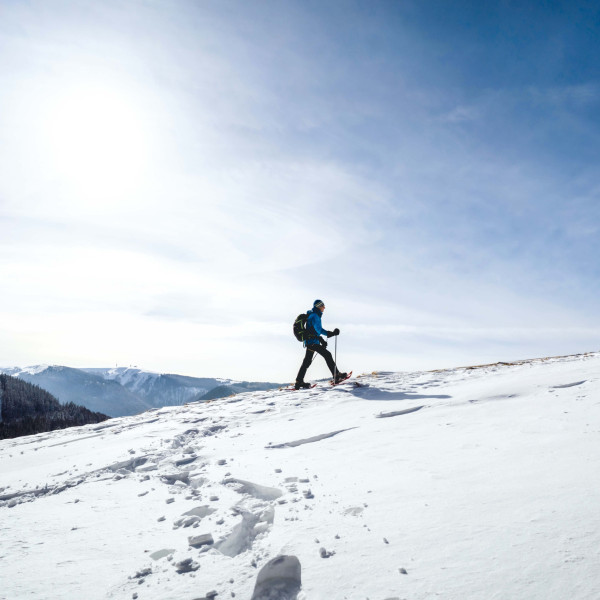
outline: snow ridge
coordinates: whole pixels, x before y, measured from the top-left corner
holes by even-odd
[[[43,372],[51,366],[47,364],[37,365],[20,368],[20,367],[0,368],[0,372],[16,377],[24,375],[36,375]]]
[[[160,377],[161,374],[147,371],[141,371],[140,369],[127,367],[119,367],[117,368],[106,370],[105,378],[118,381],[122,385],[136,391],[148,384],[148,381],[152,381]]]

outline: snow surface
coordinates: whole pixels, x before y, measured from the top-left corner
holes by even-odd
[[[0,598],[102,599],[107,598],[171,599],[226,598],[288,600],[296,597],[297,585],[292,576],[301,574],[302,587],[297,600],[563,599],[596,600],[600,593],[600,353],[577,356],[434,372],[370,374],[331,388],[325,381],[312,390],[255,392],[201,404],[164,408],[99,424],[0,442]],[[268,578],[273,568],[281,579]]]

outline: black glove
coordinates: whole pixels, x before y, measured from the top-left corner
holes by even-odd
[[[327,337],[329,337],[336,336],[340,334],[340,330],[337,328],[336,328],[332,331],[334,332],[329,332],[327,333]]]
[[[320,338],[320,342],[323,347],[326,348],[327,348],[327,343],[324,339]]]

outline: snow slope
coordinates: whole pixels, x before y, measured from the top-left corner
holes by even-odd
[[[253,596],[257,575],[270,560],[280,555],[296,556],[301,566],[302,587],[297,600],[564,599],[597,600],[600,586],[600,353],[577,356],[436,372],[371,374],[332,388],[324,382],[312,390],[255,392],[208,403],[164,408],[95,425],[0,442],[0,598],[103,599],[107,598],[172,599],[225,598],[290,600],[296,593],[276,591],[268,578]]]

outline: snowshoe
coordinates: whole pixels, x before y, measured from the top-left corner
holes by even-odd
[[[331,380],[331,385],[337,385],[345,381],[351,377],[352,375],[352,371],[348,373],[338,372],[336,375],[335,380]]]
[[[294,387],[292,389],[296,390],[305,389],[310,389],[316,386],[316,384],[312,384],[304,382],[296,382]]]

